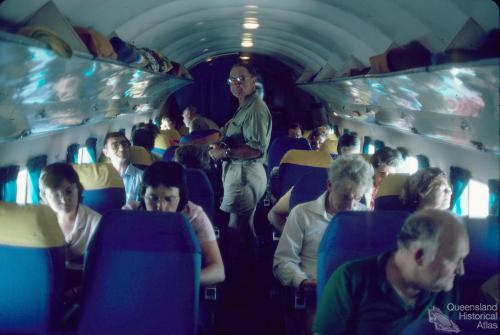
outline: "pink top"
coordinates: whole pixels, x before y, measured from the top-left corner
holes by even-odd
[[[181,212],[186,215],[186,216],[192,225],[200,244],[210,241],[215,241],[216,239],[215,233],[209,218],[208,217],[201,206],[195,204],[190,201],[189,200]]]

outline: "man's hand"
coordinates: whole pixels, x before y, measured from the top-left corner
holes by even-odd
[[[317,282],[315,279],[306,279],[302,281],[299,287],[299,289],[304,291],[305,292],[313,292],[316,290]]]
[[[225,148],[219,144],[212,144],[214,145],[210,145],[209,154],[212,159],[216,161],[226,158],[226,148]]]

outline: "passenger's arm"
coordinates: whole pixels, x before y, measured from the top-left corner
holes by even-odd
[[[289,191],[284,194],[276,203],[273,207],[268,214],[268,220],[274,227],[278,232],[282,233],[286,222],[287,217],[289,213],[289,204],[291,195],[292,187]]]
[[[214,240],[201,243],[203,265],[200,276],[200,285],[205,286],[215,284],[224,281],[225,277],[224,265],[222,259],[221,254],[217,242]]]
[[[299,265],[301,261],[300,255],[302,248],[304,233],[301,223],[305,222],[298,216],[296,211],[292,211],[286,222],[285,227],[281,236],[274,256],[273,267],[273,271],[276,277],[280,280],[282,284],[288,286],[299,287],[304,280],[309,279],[307,274],[301,269]]]
[[[211,146],[209,153],[210,157],[215,160],[226,159],[253,159],[262,156],[262,153],[258,150],[251,147],[245,144],[237,146],[233,146],[229,148],[229,151],[225,148],[219,145],[215,145]]]
[[[313,331],[315,334],[328,335],[345,335],[350,333],[349,325],[350,321],[353,317],[353,304],[352,297],[354,296],[352,284],[348,278],[348,275],[344,266],[335,271],[329,279],[324,289],[319,301],[313,326]]]

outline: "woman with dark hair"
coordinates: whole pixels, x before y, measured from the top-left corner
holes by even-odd
[[[39,181],[40,196],[43,203],[47,205],[56,213],[59,225],[63,233],[68,246],[66,266],[68,269],[79,270],[83,269],[83,256],[100,220],[101,215],[90,208],[81,204],[83,188],[79,180],[78,175],[70,164],[63,163],[54,163],[44,168],[41,173]]]
[[[189,201],[188,197],[186,177],[184,168],[179,164],[175,162],[166,162],[160,161],[152,164],[144,173],[141,190],[141,202],[130,204],[129,208],[134,208],[144,209],[148,211],[179,212],[185,215],[192,225],[201,246],[202,252],[202,268],[200,276],[200,281],[201,285],[211,285],[224,281],[225,275],[223,262],[212,225],[208,217],[201,207]]]

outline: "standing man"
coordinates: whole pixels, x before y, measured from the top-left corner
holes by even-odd
[[[220,130],[217,124],[211,120],[207,118],[200,115],[197,110],[196,106],[189,106],[184,109],[182,115],[185,126],[189,128],[189,133],[200,130],[210,130],[208,129]]]
[[[140,200],[140,192],[142,181],[143,171],[137,168],[132,164],[130,162],[130,149],[131,143],[122,132],[110,132],[105,137],[104,141],[103,154],[108,158],[109,158],[113,166],[118,172],[122,178],[125,187],[126,197],[126,204],[131,200],[138,201]]]
[[[245,244],[253,244],[255,237],[253,222],[253,217],[257,204],[265,192],[267,180],[266,174],[263,164],[266,160],[266,155],[270,139],[272,124],[271,115],[267,106],[256,94],[256,70],[250,63],[237,63],[231,68],[229,77],[227,81],[232,94],[238,99],[239,106],[233,118],[228,122],[223,130],[225,136],[224,143],[213,145],[209,153],[213,160],[224,160],[222,178],[224,191],[221,210],[230,213],[229,226]]]

